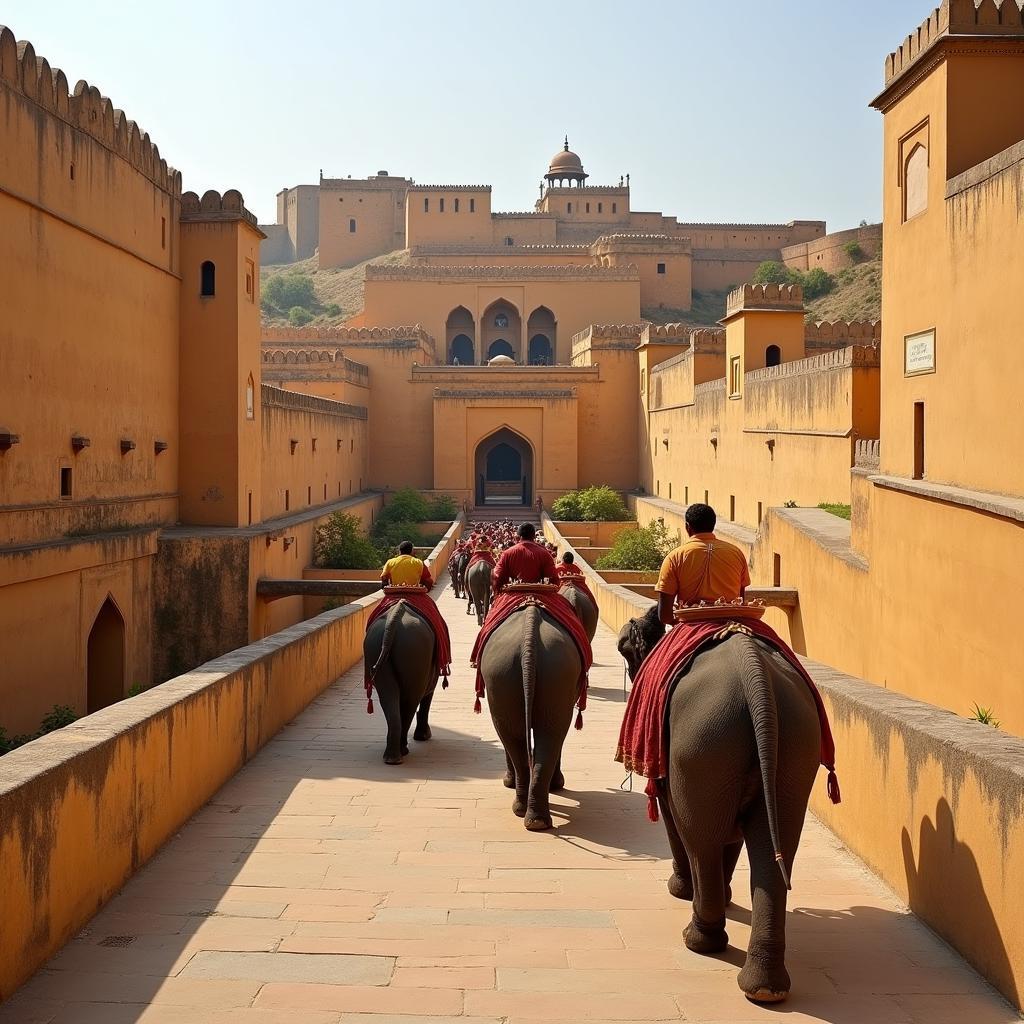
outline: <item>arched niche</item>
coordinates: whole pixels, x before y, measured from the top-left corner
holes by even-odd
[[[87,643],[87,710],[90,714],[123,699],[125,688],[125,640],[126,632],[124,620],[112,597],[108,595],[93,623]]]
[[[527,326],[528,345],[527,360],[530,365],[554,365],[556,361],[556,337],[557,325],[554,315],[551,310],[544,306],[539,306],[530,315]]]
[[[477,363],[475,342],[476,332],[476,325],[472,314],[465,306],[459,306],[452,310],[446,321],[446,351],[448,355],[447,362],[452,365],[457,353],[460,364],[471,365]],[[458,340],[458,352],[455,351],[455,344]]]
[[[485,354],[485,360],[499,354],[508,355],[518,362],[523,362],[522,319],[517,307],[508,300],[500,299],[491,303],[482,314],[480,322],[480,351]],[[505,341],[510,350],[503,349],[490,354],[491,346],[498,341]]]
[[[508,427],[503,427],[479,441],[474,457],[475,475],[475,493],[477,505],[519,507],[531,505],[534,488],[534,456],[533,447],[527,439]]]

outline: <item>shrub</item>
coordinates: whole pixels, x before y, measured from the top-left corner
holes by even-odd
[[[662,563],[669,552],[680,543],[679,533],[670,534],[663,521],[655,520],[646,526],[635,529],[623,529],[616,536],[611,550],[597,561],[596,568],[642,571],[655,571],[661,568]]]
[[[977,703],[974,703],[969,718],[982,724],[988,725],[996,729],[1000,728],[1000,722],[995,716],[993,708],[981,706]]]
[[[801,276],[801,281],[805,299],[812,300],[828,294],[835,288],[835,278],[821,267],[813,269]]]
[[[557,521],[582,521],[582,511],[579,491],[570,491],[556,499],[552,504],[551,510],[553,518]]]
[[[64,705],[54,705],[52,709],[43,719],[40,726],[39,735],[44,735],[62,728],[76,721],[78,717],[70,706]]]
[[[818,504],[818,508],[826,511],[833,515],[847,520],[851,520],[852,509],[849,504],[823,502]]]
[[[343,312],[341,306],[335,303],[331,303],[325,307],[324,311],[328,316],[335,317],[341,316]]]
[[[381,563],[376,546],[362,533],[362,524],[358,517],[341,512],[335,512],[316,531],[314,546],[314,564],[320,568],[349,569],[369,569],[379,567]]]
[[[797,508],[798,506],[796,500],[787,500],[783,502],[783,507],[788,508]]]
[[[756,269],[752,278],[752,282],[758,284],[787,284],[800,283],[798,274],[780,262],[768,260],[761,263]]]
[[[455,500],[450,495],[439,495],[428,501],[428,519],[435,521],[441,521],[452,520],[458,515],[459,509]]]
[[[430,519],[430,508],[426,499],[415,489],[407,487],[394,492],[377,517],[377,523],[388,522],[420,523]]]
[[[618,492],[605,485],[601,485],[570,492],[555,500],[552,506],[552,512],[555,519],[562,521],[623,521],[631,518]]]
[[[312,277],[294,272],[271,276],[262,286],[262,299],[281,310],[290,310],[294,307],[313,309],[317,304]]]
[[[308,323],[313,319],[313,315],[301,306],[296,305],[290,308],[288,312],[288,321],[295,326],[303,326]]]
[[[844,245],[844,252],[852,263],[856,264],[862,262],[866,258],[866,254],[858,242],[852,241]]]

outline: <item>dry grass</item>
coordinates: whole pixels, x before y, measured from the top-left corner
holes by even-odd
[[[369,259],[350,268],[320,270],[316,255],[305,260],[290,264],[261,267],[261,284],[279,274],[298,273],[312,277],[320,310],[311,310],[315,315],[310,325],[319,326],[336,326],[362,311],[364,304],[364,289],[365,267],[370,263],[395,266],[408,265],[409,259],[406,250],[399,250],[394,252]],[[288,326],[287,317],[269,315],[263,311],[263,324],[267,326]],[[323,309],[333,304],[341,307],[341,314],[333,316],[329,315]]]
[[[879,320],[881,316],[881,259],[874,259],[839,272],[836,276],[836,287],[831,293],[806,304],[810,319],[817,321]]]
[[[692,307],[689,311],[665,307],[641,309],[641,314],[643,318],[657,324],[680,323],[695,327],[716,327],[717,323],[726,314],[726,300],[730,289],[716,291],[693,291],[692,296]]]

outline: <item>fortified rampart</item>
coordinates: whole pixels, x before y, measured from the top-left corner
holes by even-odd
[[[781,251],[781,259],[786,266],[804,272],[817,268],[833,273],[846,269],[863,261],[877,257],[882,247],[882,224],[876,224],[833,233],[814,240],[784,247]]]

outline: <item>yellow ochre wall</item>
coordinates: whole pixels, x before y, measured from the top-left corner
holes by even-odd
[[[347,181],[343,179],[327,179],[320,184],[319,223],[319,264],[321,268],[347,267],[376,256],[405,247],[405,192],[410,182],[401,178]],[[353,218],[356,222],[356,231],[350,231],[350,222]]]

